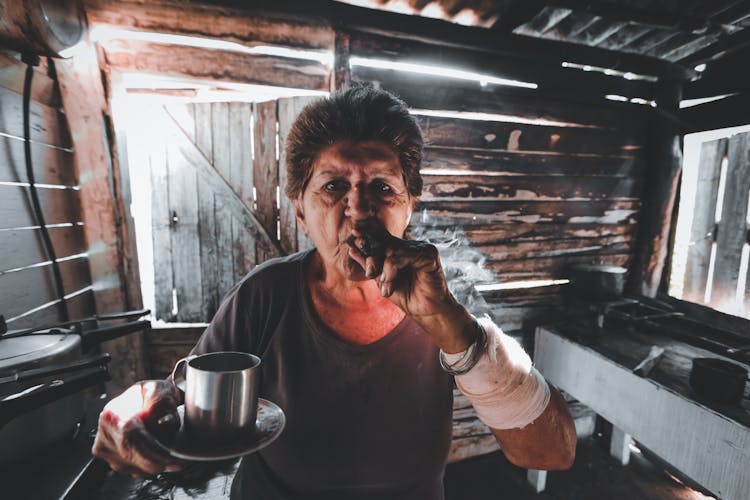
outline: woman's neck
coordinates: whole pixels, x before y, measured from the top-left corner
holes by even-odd
[[[314,307],[320,319],[342,340],[356,344],[369,344],[387,335],[404,318],[405,313],[388,299],[381,296],[378,286],[374,280],[352,281],[334,273],[326,273],[319,259],[313,259],[306,275]]]

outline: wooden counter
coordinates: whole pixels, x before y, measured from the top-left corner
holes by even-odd
[[[562,327],[540,327],[536,330],[534,363],[548,381],[590,407],[615,425],[611,453],[627,464],[631,436],[661,459],[670,464],[679,472],[725,500],[743,500],[750,497],[750,401],[746,398],[743,407],[710,406],[691,397],[688,380],[691,358],[699,356],[719,357],[714,354],[669,338],[630,332],[607,332],[580,334],[580,329]],[[639,377],[631,371],[647,354],[652,345],[659,345],[666,348],[665,357],[648,378]]]

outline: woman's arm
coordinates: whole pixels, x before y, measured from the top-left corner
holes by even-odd
[[[575,456],[577,438],[574,423],[566,403],[560,392],[551,387],[551,395],[549,404],[541,415],[533,422],[521,429],[502,430],[498,429],[490,429],[496,438],[508,460],[517,466],[530,469],[549,470],[563,470],[572,467]]]

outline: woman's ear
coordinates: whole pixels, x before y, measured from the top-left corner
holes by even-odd
[[[308,234],[304,212],[301,200],[298,196],[293,202],[295,209],[295,215],[298,223],[298,227],[301,229],[304,234]]]

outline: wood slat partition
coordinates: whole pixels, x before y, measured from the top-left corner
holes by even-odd
[[[739,278],[742,249],[747,239],[748,200],[750,191],[750,132],[731,136],[728,143],[728,159],[721,217],[717,236],[713,286],[710,301],[711,305],[719,308],[726,307],[736,301]]]
[[[0,311],[11,329],[52,324],[61,320],[51,267],[32,208],[25,161],[23,131],[23,89],[26,66],[13,54],[0,52],[0,175],[0,280]],[[43,60],[35,69],[30,101],[31,154],[34,175],[40,204],[47,223],[49,233],[58,258],[63,281],[64,293],[70,297],[67,304],[70,317],[74,319],[91,315],[94,311],[92,283],[88,267],[87,246],[83,232],[79,193],[72,163],[71,138],[60,105],[60,94],[56,80],[49,76],[47,61]]]
[[[710,259],[712,246],[715,239],[715,217],[722,163],[726,157],[727,147],[727,139],[720,139],[704,143],[701,148],[698,176],[690,241],[686,266],[683,298],[693,302],[703,303],[709,276]]]
[[[276,187],[279,183],[276,155],[276,101],[261,103],[209,103],[168,106],[151,119],[163,120],[164,141],[134,137],[140,146],[148,150],[151,175],[152,229],[157,318],[190,322],[206,322],[210,320],[226,292],[258,263],[283,253],[277,234]],[[250,127],[253,116],[256,127]]]

